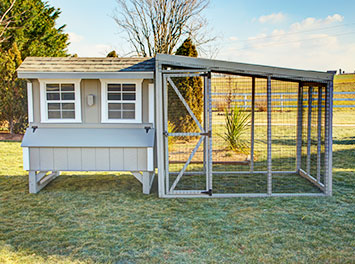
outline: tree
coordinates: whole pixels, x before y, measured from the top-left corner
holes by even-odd
[[[112,50],[112,51],[108,53],[106,57],[113,57],[117,58],[118,56],[118,55],[115,50]]]
[[[175,83],[179,91],[185,100],[200,123],[201,123],[202,119],[203,109],[203,86],[202,81],[200,77],[185,77],[173,79]],[[169,88],[168,96],[169,104],[168,118],[174,127],[177,132],[197,132],[199,131],[198,127],[196,123],[183,105],[173,89]],[[180,47],[176,50],[176,55],[181,55],[193,57],[197,57],[198,53],[196,47],[192,42],[191,38],[187,38]]]
[[[7,9],[0,10],[0,43],[4,42],[6,39],[4,36],[6,31],[8,30],[12,22],[13,22],[12,17],[7,16],[10,11],[13,7],[16,1],[17,0],[13,0]]]
[[[67,56],[68,35],[63,32],[65,25],[56,28],[56,21],[61,13],[60,9],[49,6],[47,2],[43,2],[40,0],[17,0],[12,9],[8,12],[8,16],[12,18],[11,26],[4,35],[8,39],[0,47],[4,50],[8,50],[12,47],[13,43],[16,43],[21,53],[21,56],[23,60],[28,56]],[[8,5],[9,7],[10,0],[0,0],[0,14]]]
[[[178,44],[187,37],[193,38],[199,44],[204,44],[212,39],[205,39],[206,33],[201,38],[201,31],[207,24],[205,19],[201,16],[201,12],[208,6],[209,0],[116,0],[118,6],[116,13],[113,17],[118,26],[126,34],[128,42],[132,45],[137,55],[145,57],[152,57],[157,53],[173,54]]]
[[[16,76],[16,70],[20,65],[22,63],[20,51],[18,49],[16,43],[8,51],[0,53],[0,120],[6,120],[8,124],[8,128],[11,134],[23,130],[26,123],[27,117],[26,110],[27,106],[26,99],[26,90],[23,88],[25,84],[23,80],[18,80]]]
[[[15,70],[27,56],[67,56],[68,35],[63,32],[65,25],[56,28],[55,23],[61,12],[57,9],[40,0],[18,0],[15,2],[12,0],[0,0],[0,14],[4,17],[3,21],[11,21],[11,26],[7,26],[2,36],[3,41],[0,44],[0,57],[1,63],[0,84],[0,121],[8,123],[8,129],[12,132],[19,132],[26,124],[26,91],[26,83],[17,79]]]

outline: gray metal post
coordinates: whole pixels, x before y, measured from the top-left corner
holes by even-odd
[[[209,158],[208,163],[209,167],[208,171],[209,175],[208,174],[209,184],[209,189],[212,190],[213,188],[213,176],[212,169],[213,171],[212,164],[212,158],[213,160],[212,151],[212,97],[211,74],[209,71],[208,76],[208,84],[207,88],[208,98],[208,111],[209,115],[208,122],[208,126],[210,134],[209,139],[209,147],[208,145]]]
[[[252,90],[251,109],[251,139],[250,158],[250,172],[253,173],[254,169],[254,147],[255,125],[255,77],[252,77]]]
[[[163,76],[163,98],[164,119],[164,123],[163,127],[164,131],[164,135],[165,155],[165,180],[166,194],[170,193],[169,192],[170,184],[169,178],[170,176],[169,165],[169,153],[168,134],[167,136],[168,128],[168,88],[167,77]]]
[[[313,87],[309,87],[308,94],[308,116],[307,135],[307,161],[306,170],[309,175],[311,175],[310,171],[311,167],[311,134],[312,116],[312,112],[313,94]]]
[[[318,109],[317,136],[317,181],[320,182],[321,172],[321,138],[322,126],[321,128],[322,122],[322,88],[320,85],[318,88]]]
[[[209,102],[208,83],[208,79],[205,75],[204,80],[204,122],[203,127],[205,132],[207,132],[209,128],[209,121],[208,123],[209,117]],[[204,170],[206,177],[206,191],[210,190],[209,189],[209,161],[208,163],[209,157],[209,152],[208,148],[209,144],[209,138],[205,135],[204,142],[204,154],[203,158]]]
[[[299,171],[301,167],[302,147],[302,134],[303,114],[303,87],[301,83],[299,83],[298,92],[297,111],[297,150],[296,165],[296,169],[297,173]]]
[[[271,132],[272,134],[271,119],[271,113],[272,107],[271,102],[272,98],[271,91],[271,76],[268,76],[267,79],[267,192],[270,196],[272,193],[272,145],[271,147],[272,141],[272,137]]]
[[[325,179],[324,183],[325,187],[325,194],[331,196],[332,194],[332,132],[333,100],[333,81],[329,81],[327,85],[326,96],[326,106],[325,129]]]
[[[155,78],[155,82],[156,96],[155,100],[156,104],[156,119],[155,117],[156,123],[156,127],[157,149],[156,151],[157,155],[158,177],[158,191],[159,197],[163,197],[165,194],[164,181],[165,177],[164,162],[164,155],[166,155],[164,150],[163,129],[163,117],[162,82],[162,66],[156,61]]]

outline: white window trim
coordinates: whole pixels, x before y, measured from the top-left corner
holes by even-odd
[[[33,121],[33,100],[32,87],[32,83],[33,82],[29,81],[27,83],[27,92],[28,108],[28,123],[32,123]]]
[[[148,91],[149,98],[149,123],[152,123],[153,127],[155,126],[155,110],[154,112],[155,106],[154,88],[154,84],[152,83],[148,85],[148,86],[149,93]]]
[[[81,79],[39,79],[40,85],[40,102],[41,122],[44,123],[80,123],[82,122],[81,111],[81,106],[80,83]],[[75,119],[48,119],[48,107],[46,93],[46,85],[48,84],[74,84],[75,100]]]
[[[135,80],[137,79],[100,79],[101,85],[101,123],[142,123],[142,85],[143,79]],[[128,84],[135,84],[136,86],[135,115],[135,119],[108,119],[108,110],[107,89],[107,85],[110,84],[123,84],[121,83]]]

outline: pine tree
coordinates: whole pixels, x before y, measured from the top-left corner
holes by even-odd
[[[27,120],[27,105],[26,98],[25,81],[17,79],[16,74],[16,70],[22,62],[21,54],[15,42],[10,50],[4,52],[0,52],[0,120],[7,122],[8,128],[10,133],[19,132],[23,130]]]
[[[17,79],[16,69],[27,56],[50,56],[54,57],[67,56],[68,35],[63,32],[65,25],[58,28],[56,26],[56,21],[61,13],[59,9],[49,6],[48,2],[39,0],[17,0],[13,7],[7,16],[10,17],[12,22],[4,37],[6,41],[0,43],[0,122],[4,122],[8,124],[8,131],[16,133],[21,132],[26,125],[27,116],[26,97],[26,83],[22,80]],[[0,0],[0,15],[11,5],[11,0]]]
[[[200,77],[185,77],[183,78],[174,78],[174,82],[187,103],[196,117],[200,123],[202,122],[203,106],[203,86],[202,81]],[[168,117],[169,121],[174,125],[175,132],[199,132],[198,126],[186,109],[184,105],[183,105],[173,89],[169,88],[168,98],[169,102],[169,106]],[[196,47],[190,38],[187,38],[182,44],[176,51],[176,55],[180,55],[193,57],[197,57],[198,53]]]

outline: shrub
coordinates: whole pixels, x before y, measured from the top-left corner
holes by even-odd
[[[219,134],[219,136],[223,138],[226,143],[228,148],[233,151],[237,153],[241,153],[248,154],[250,149],[248,141],[242,138],[243,134],[247,131],[248,127],[250,124],[250,120],[251,114],[247,112],[243,111],[237,106],[229,110],[225,108],[225,124],[224,126],[225,130],[224,134]]]

